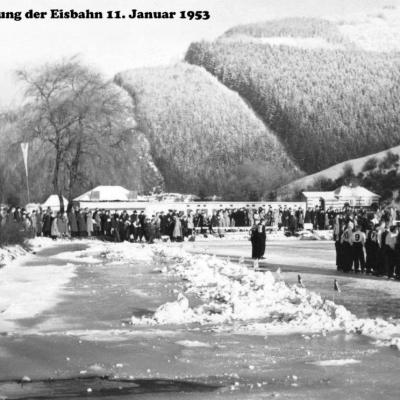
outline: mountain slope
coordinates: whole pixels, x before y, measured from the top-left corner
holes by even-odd
[[[343,161],[385,149],[400,144],[400,55],[396,53],[373,53],[360,50],[315,48],[309,49],[291,46],[275,46],[268,43],[218,40],[212,43],[203,42],[191,44],[186,56],[186,62],[204,67],[228,87],[242,95],[264,121],[279,137],[291,156],[303,170],[312,173]],[[296,23],[290,35],[295,35]],[[247,27],[247,35],[252,35],[251,30]]]
[[[203,69],[185,64],[178,64],[172,67],[164,67],[133,70],[118,74],[115,78],[115,82],[128,91],[134,100],[135,108],[135,118],[151,144],[151,152],[155,163],[163,175],[168,190],[209,194],[226,194],[229,183],[239,166],[251,162],[258,164],[265,173],[265,185],[271,189],[276,188],[282,180],[287,182],[296,176],[300,176],[301,171],[287,155],[285,150],[273,132],[268,130],[239,96],[222,85]]]

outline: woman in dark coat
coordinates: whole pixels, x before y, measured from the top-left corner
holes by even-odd
[[[43,220],[43,212],[41,208],[40,207],[36,217],[36,230],[37,236],[42,236]]]
[[[78,211],[77,214],[77,223],[80,237],[84,237],[87,236],[87,229],[85,216],[82,211]]]
[[[78,235],[78,228],[76,214],[74,209],[72,207],[68,214],[68,218],[70,226],[71,236],[72,237],[77,237]]]
[[[259,225],[258,226],[258,238],[259,244],[258,242],[259,252],[259,259],[264,258],[265,251],[266,245],[266,238],[265,221],[263,220],[261,220]]]
[[[250,232],[250,239],[252,246],[252,259],[257,259],[258,252],[257,245],[258,240],[257,239],[258,233],[257,226],[258,225],[254,224],[251,229]]]
[[[265,247],[266,235],[265,226],[263,221],[260,221],[260,223],[254,225],[251,230],[252,255],[253,260],[254,259],[262,259],[265,253]]]
[[[48,209],[44,215],[43,218],[43,234],[45,237],[49,237],[51,236],[51,232],[52,220],[53,220],[50,209]]]
[[[111,220],[111,234],[113,237],[114,242],[120,242],[119,225],[119,218],[118,214],[114,214]]]

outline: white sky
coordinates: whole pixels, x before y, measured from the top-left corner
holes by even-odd
[[[19,97],[13,71],[18,68],[31,66],[76,54],[80,54],[83,60],[97,68],[109,77],[122,70],[144,66],[150,66],[173,63],[181,59],[190,43],[197,40],[205,39],[212,40],[231,27],[240,24],[287,16],[324,16],[345,17],[353,13],[368,13],[386,4],[397,4],[400,0],[111,0],[0,0],[0,11],[27,11],[32,8],[38,11],[47,11],[52,8],[83,10],[88,8],[94,11],[120,10],[128,15],[132,8],[143,11],[210,10],[211,16],[209,21],[163,20],[139,20],[135,19],[115,20],[25,20],[17,21],[0,19],[0,107],[17,104]]]

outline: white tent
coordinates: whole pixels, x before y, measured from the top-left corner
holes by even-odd
[[[42,204],[42,209],[45,210],[49,207],[50,207],[52,211],[59,211],[60,209],[60,203],[59,196],[54,194],[52,195],[50,195],[48,199]],[[68,205],[68,200],[63,196],[62,196],[64,204],[64,207],[65,211]]]
[[[30,213],[34,210],[38,210],[41,205],[42,204],[36,203],[29,203],[25,206],[25,210],[29,213]]]
[[[74,201],[80,202],[93,201],[99,202],[106,201],[131,201],[137,198],[137,193],[133,191],[130,191],[121,186],[97,186],[97,187],[89,191],[74,199]]]

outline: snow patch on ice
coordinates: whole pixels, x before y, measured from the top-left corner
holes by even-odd
[[[400,325],[379,318],[373,319],[359,319],[344,307],[322,297],[318,294],[296,285],[289,286],[275,274],[269,271],[263,272],[255,271],[245,266],[237,264],[208,255],[191,255],[180,248],[159,245],[152,247],[153,255],[152,261],[160,271],[178,277],[185,282],[185,287],[178,296],[177,300],[166,303],[157,308],[153,316],[131,317],[132,325],[147,326],[174,324],[210,324],[220,331],[228,330],[246,334],[286,334],[298,332],[319,332],[323,334],[333,331],[341,331],[366,335],[379,340],[379,344],[390,344],[394,346],[400,342]],[[201,305],[191,306],[190,301],[191,296],[201,299]]]
[[[82,340],[86,341],[103,342],[120,342],[128,340],[133,337],[173,337],[182,333],[178,330],[169,330],[157,329],[135,330],[134,331],[125,329],[112,329],[98,330],[71,330],[63,332],[62,333],[67,336],[77,337]],[[39,335],[46,336],[58,335],[61,333],[57,331],[55,332],[49,332]]]
[[[357,364],[361,363],[361,361],[353,359],[339,359],[333,360],[335,359],[331,360],[327,360],[311,362],[310,364],[316,365],[319,366],[325,366],[323,367],[330,366],[342,366],[346,365]]]
[[[182,340],[175,343],[177,344],[186,347],[192,348],[193,347],[197,347],[208,348],[213,347],[209,344],[204,342],[188,340]]]
[[[100,246],[92,247],[95,252],[96,248],[98,252],[104,260],[111,262],[114,264],[120,263],[125,264],[130,261],[148,261],[152,259],[153,254],[151,246],[142,244],[124,242],[122,243],[102,243]]]
[[[55,258],[72,262],[87,264],[93,264],[100,263],[103,261],[97,257],[98,253],[98,251],[88,250],[83,250],[81,251],[80,251],[63,252],[53,256]]]

